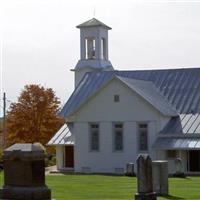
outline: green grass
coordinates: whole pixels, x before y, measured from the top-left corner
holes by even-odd
[[[48,187],[52,189],[52,196],[57,200],[122,200],[126,199],[133,200],[137,187],[137,181],[135,177],[112,176],[94,175],[50,175],[46,177],[46,182]],[[200,177],[189,177],[184,179],[180,178],[169,178],[169,196],[165,197],[158,197],[158,200],[163,200],[170,199],[177,200],[181,199],[186,200],[191,200],[193,199],[200,200]],[[3,182],[3,178],[1,174],[0,179],[0,186]]]
[[[51,188],[53,193],[53,197],[57,200],[68,200],[68,199],[72,200],[76,199],[77,200],[106,200],[110,199],[115,200],[120,200],[126,199],[133,200],[137,187],[137,182],[135,177],[106,176],[94,175],[67,175],[65,176],[47,176],[47,185]],[[191,200],[193,199],[200,200],[200,177],[189,177],[185,179],[179,178],[169,178],[169,196],[165,197],[159,197],[158,200],[175,199],[173,200],[184,199]]]

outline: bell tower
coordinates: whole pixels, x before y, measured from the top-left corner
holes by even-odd
[[[85,73],[93,71],[112,70],[113,70],[112,64],[109,60],[108,55],[108,30],[111,30],[111,28],[98,20],[94,18],[81,24],[76,27],[80,29],[80,59],[77,64],[74,70],[72,71],[75,71],[75,87],[77,86],[80,81],[83,77]]]

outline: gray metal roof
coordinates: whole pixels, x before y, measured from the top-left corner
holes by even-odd
[[[147,101],[155,108],[159,111],[164,115],[171,116],[178,116],[177,110],[173,109],[172,105],[170,105],[168,101],[165,100],[165,99],[156,88],[152,82],[150,81],[145,81],[136,79],[132,79],[128,78],[118,77],[118,79],[119,79],[123,82],[130,88],[140,95],[141,96]]]
[[[170,134],[168,135],[174,134],[172,135],[181,134],[200,134],[200,114],[182,114],[178,117],[172,118],[171,119],[160,133],[163,134]]]
[[[137,79],[147,81],[151,81],[164,98],[169,102],[178,113],[185,114],[196,113],[200,113],[200,68],[187,68],[183,69],[177,69],[155,70],[151,70],[129,71],[106,71],[87,73],[80,82],[63,108],[60,113],[61,116],[66,117],[74,112],[85,102],[101,88],[114,77],[117,76],[122,78]]]
[[[74,70],[75,71],[82,69],[85,69],[87,65],[87,68],[98,70],[107,70],[112,69],[113,71],[113,68],[111,62],[109,60],[101,59],[83,59],[79,60]]]
[[[48,145],[74,145],[74,137],[72,133],[72,129],[74,128],[69,126],[71,125],[64,124],[58,131],[51,139],[48,143]]]
[[[95,18],[93,18],[75,27],[79,28],[86,27],[91,27],[100,26],[105,27],[105,28],[110,30],[112,28],[108,26]]]
[[[153,144],[153,148],[163,150],[172,149],[170,150],[177,149],[187,150],[192,149],[200,149],[200,114],[182,114],[178,117],[175,117],[171,118],[171,119],[160,133],[154,145]]]
[[[197,139],[196,137],[192,138],[166,138],[162,137],[164,138],[158,138],[155,143],[154,142],[153,148],[157,150],[200,150],[200,140],[199,136]]]

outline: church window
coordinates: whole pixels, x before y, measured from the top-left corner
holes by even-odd
[[[114,102],[119,102],[120,100],[120,96],[118,95],[114,95]]]
[[[113,140],[114,144],[114,151],[123,151],[123,124],[121,123],[117,123],[115,124],[114,125],[114,142]]]
[[[93,151],[99,151],[99,124],[90,124],[90,150]]]
[[[148,151],[148,125],[146,124],[139,124],[138,127],[138,140],[139,138],[138,143],[139,147],[139,151]]]

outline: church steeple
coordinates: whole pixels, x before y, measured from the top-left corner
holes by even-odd
[[[76,27],[80,29],[80,59],[77,64],[74,70],[75,72],[75,86],[78,86],[77,85],[82,78],[86,72],[97,70],[101,71],[102,70],[113,70],[112,64],[109,60],[108,55],[108,30],[111,30],[111,28],[98,20],[94,18],[81,24]]]

